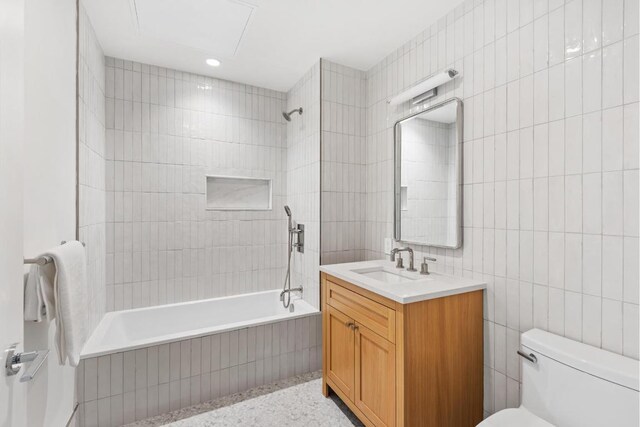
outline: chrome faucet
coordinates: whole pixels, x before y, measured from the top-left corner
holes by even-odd
[[[280,301],[284,301],[284,298],[285,294],[289,294],[289,296],[291,292],[298,292],[302,293],[303,291],[303,287],[299,287],[288,289],[284,289],[280,294]]]
[[[410,257],[409,266],[406,270],[413,272],[417,271],[414,267],[414,250],[409,247],[403,247],[401,248],[393,248],[390,253],[390,260],[395,261],[396,254],[400,253],[405,251],[409,253]],[[400,258],[396,266],[399,268],[403,268],[402,262],[400,260],[403,258]]]

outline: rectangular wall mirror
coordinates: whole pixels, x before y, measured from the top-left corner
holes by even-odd
[[[453,98],[397,122],[394,128],[395,143],[394,236],[396,240],[408,243],[448,248],[459,248],[462,243],[461,215],[462,209],[462,146],[462,100]]]

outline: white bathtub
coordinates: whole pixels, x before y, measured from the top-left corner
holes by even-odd
[[[279,299],[279,290],[268,291],[225,297],[113,312],[107,313],[83,348],[81,358],[84,359],[176,341],[255,326],[312,315],[318,313],[316,309],[301,299],[293,298],[294,312],[284,309]]]

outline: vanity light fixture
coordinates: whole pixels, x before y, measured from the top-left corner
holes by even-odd
[[[206,64],[213,67],[217,67],[221,65],[221,63],[220,61],[216,59],[211,58],[206,60]]]
[[[393,106],[401,104],[411,99],[414,105],[425,101],[428,99],[437,95],[437,88],[442,85],[456,78],[459,74],[455,69],[446,69],[447,70],[434,74],[403,92],[390,99],[388,103]]]

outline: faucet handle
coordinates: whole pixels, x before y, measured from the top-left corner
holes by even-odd
[[[431,261],[434,262],[437,260],[434,258],[425,256],[422,264],[421,265],[421,269],[420,274],[424,275],[428,275],[430,274],[429,271],[427,261]]]
[[[403,264],[403,260],[401,255],[399,252],[397,255],[396,264],[396,268],[402,269],[403,268],[404,268]]]

